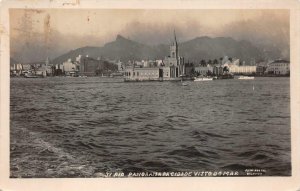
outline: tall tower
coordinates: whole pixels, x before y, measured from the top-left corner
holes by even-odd
[[[171,58],[175,58],[178,59],[178,43],[177,42],[175,30],[174,31],[174,41],[170,47],[170,56]]]

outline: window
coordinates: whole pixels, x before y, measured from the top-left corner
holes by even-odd
[[[139,72],[137,72],[137,76],[139,76]]]

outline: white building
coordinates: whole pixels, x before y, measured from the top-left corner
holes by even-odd
[[[120,72],[124,70],[124,68],[123,63],[119,60],[117,63],[119,73]]]
[[[201,66],[195,67],[195,72],[199,73],[201,75],[206,75],[210,73],[213,73],[213,67],[208,64],[206,67]]]
[[[31,69],[31,65],[29,64],[23,64],[22,66],[24,71],[27,71]]]
[[[82,55],[78,55],[76,58],[76,62],[80,63],[81,61]]]
[[[164,65],[163,60],[157,60],[155,62],[157,63],[157,67],[158,65],[159,67]]]
[[[249,74],[256,73],[256,66],[241,66],[233,65],[229,65],[229,72],[235,74]]]
[[[71,59],[66,60],[68,61],[63,62],[63,71],[66,72],[71,72],[75,70],[75,65],[71,60]]]
[[[267,75],[268,74],[281,75],[288,75],[290,72],[290,62],[285,60],[276,60],[270,63],[269,64],[266,70]]]
[[[73,60],[69,59],[66,61],[62,63],[64,64],[56,66],[58,69],[58,66],[60,70],[61,68],[62,72],[63,72],[67,75],[71,75],[72,76],[79,72],[79,64],[76,63],[78,62],[73,62],[71,61]]]
[[[240,63],[239,59],[234,59],[231,63],[229,60],[223,65],[228,67],[230,73],[235,74],[249,74],[256,73],[256,66],[250,66],[242,65],[244,66],[239,66],[239,61]]]
[[[126,79],[133,80],[142,81],[147,80],[158,80],[159,78],[159,68],[135,68],[131,67],[133,68],[126,68],[125,72],[124,74]]]

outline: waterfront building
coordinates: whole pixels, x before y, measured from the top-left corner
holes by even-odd
[[[96,59],[87,56],[85,57],[79,56],[76,63],[79,65],[79,75],[84,76],[94,76],[98,75],[105,76],[109,76],[113,73],[117,72],[118,70],[118,66],[115,62],[117,61],[113,60],[110,60],[112,61],[107,60],[102,57],[99,57]]]
[[[63,66],[63,64],[57,64],[54,66],[54,70],[53,75],[58,76],[64,75]]]
[[[142,64],[143,62],[142,67],[137,67],[136,63],[126,67],[124,73],[125,71],[124,80],[127,81],[142,81],[146,80],[150,81],[167,80],[176,80],[186,75],[184,60],[184,58],[179,56],[178,42],[177,41],[175,31],[174,32],[174,41],[170,46],[170,55],[164,58],[164,60],[154,61],[150,60],[146,61],[142,60],[141,62]]]
[[[286,60],[280,59],[278,60],[276,60],[270,63],[269,64],[266,70],[267,75],[268,74],[275,75],[289,75],[290,73],[290,62]]]
[[[148,61],[146,60],[147,61],[143,60],[141,62],[144,68],[145,66],[145,68],[149,67]]]
[[[268,65],[266,62],[259,62],[258,64],[257,62],[256,73],[258,75],[264,75],[266,72]]]
[[[10,66],[10,70],[16,71],[20,71],[23,70],[23,64],[19,63],[17,64],[13,64]]]
[[[159,80],[161,69],[157,68],[149,68],[151,67],[143,68],[138,68],[133,67],[129,68],[126,68],[125,72],[124,74],[126,79],[134,81],[134,80],[147,81],[154,81]]]
[[[218,66],[214,66],[213,69],[213,75],[215,76],[219,76],[223,75],[224,68],[220,65],[216,65]]]
[[[239,66],[233,65],[229,67],[229,71],[234,74],[251,74],[256,73],[256,66]]]
[[[66,74],[64,75],[71,76],[77,76],[79,71],[79,64],[76,62],[74,62],[70,59],[66,60],[68,61],[63,62],[62,66],[63,68],[63,70],[62,71]]]
[[[52,75],[52,68],[50,64],[50,59],[47,57],[45,61],[41,61],[24,64],[19,63],[17,64],[13,64],[10,66],[11,74],[11,75],[16,76],[23,76],[29,74],[29,73],[34,75],[47,76]]]
[[[31,70],[31,65],[29,64],[24,64],[22,65],[23,71],[27,71]]]
[[[118,68],[118,72],[122,72],[124,70],[124,66],[122,62],[119,60],[117,63]]]
[[[243,74],[247,75],[248,74],[252,74],[256,73],[256,67],[258,66],[252,66],[244,65],[240,66],[239,63],[240,63],[239,59],[235,59],[231,62],[229,61],[224,65],[227,65],[230,73],[235,74]]]
[[[88,57],[88,55],[85,57],[81,57],[80,60],[79,67],[79,71],[80,75],[88,76],[92,76],[96,75],[96,72],[99,67],[100,63],[100,60],[99,60],[92,58]]]
[[[199,66],[195,67],[195,72],[199,74],[199,75],[203,75],[203,76],[207,75],[211,73],[212,75],[213,71],[213,67],[208,64],[207,66]]]
[[[156,63],[158,67],[163,67],[164,65],[163,60],[155,60]]]
[[[47,75],[46,70],[45,70],[41,68],[40,68],[35,71],[35,75],[40,76],[46,77]]]
[[[144,65],[143,61],[134,61],[135,68],[136,67],[140,67],[138,68],[144,67]]]
[[[19,76],[22,75],[23,71],[23,64],[19,63],[18,64],[14,64],[10,65],[10,71],[11,75],[15,76]]]
[[[44,63],[41,63],[39,66],[35,67],[35,75],[46,77],[47,76],[52,75],[52,69],[50,63],[50,59],[47,57]]]

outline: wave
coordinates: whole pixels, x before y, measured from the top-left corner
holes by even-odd
[[[223,135],[212,133],[206,132],[204,132],[202,133],[210,137],[224,138],[228,138],[228,137]]]
[[[209,155],[199,151],[193,146],[188,147],[183,149],[177,149],[169,152],[166,154],[172,155],[176,155],[186,157],[209,157]]]

